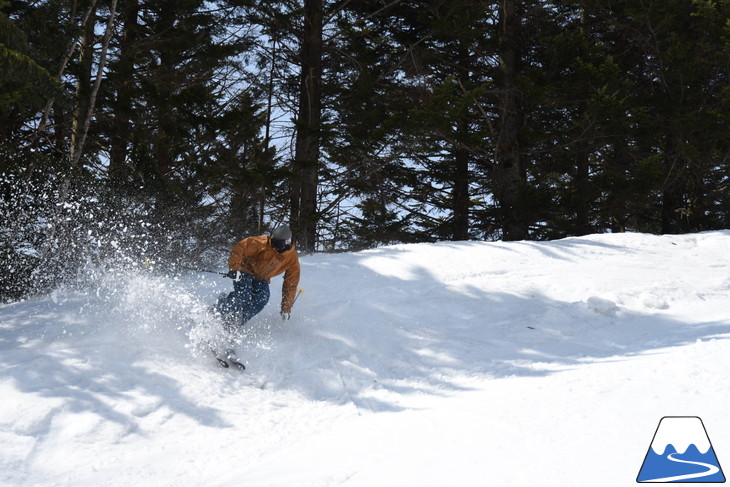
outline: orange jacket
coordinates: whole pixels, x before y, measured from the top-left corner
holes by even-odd
[[[243,272],[270,283],[271,278],[285,272],[282,293],[281,311],[290,313],[294,302],[300,277],[300,268],[298,256],[294,244],[291,249],[279,254],[279,252],[271,246],[271,236],[257,236],[244,239],[235,244],[231,251],[229,259],[229,269]]]

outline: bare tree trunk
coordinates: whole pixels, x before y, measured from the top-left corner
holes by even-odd
[[[276,62],[276,58],[278,54],[277,49],[278,40],[275,36],[272,40],[271,57],[271,64],[267,89],[268,89],[267,98],[267,105],[265,127],[265,139],[264,143],[267,157],[270,149],[271,135],[271,129],[273,102]],[[259,190],[258,213],[258,232],[263,234],[264,228],[264,222],[266,198],[266,186],[263,182]]]
[[[93,62],[94,28],[94,14],[90,15],[85,26],[85,36],[82,45],[82,70],[79,80],[77,91],[79,97],[74,115],[73,126],[69,155],[70,169],[66,175],[59,191],[57,207],[62,208],[67,201],[73,175],[73,169],[78,165],[84,146],[86,137],[95,106],[96,98],[101,82],[106,61],[106,56],[113,29],[117,0],[113,0],[110,13],[105,32],[95,83],[90,87],[91,69]],[[46,260],[53,249],[54,243],[58,238],[58,232],[59,218],[53,218],[46,242],[39,254]]]
[[[291,195],[291,216],[298,247],[304,252],[314,252],[316,244],[316,230],[318,221],[317,202],[317,193],[320,147],[322,54],[323,6],[322,0],[305,0],[304,11],[305,16],[301,50],[302,65],[300,94],[295,153],[293,164],[294,174]]]
[[[102,48],[100,55],[98,68],[94,84],[89,95],[88,102],[84,101],[86,108],[86,112],[81,120],[79,131],[74,130],[73,138],[77,140],[75,145],[72,138],[71,150],[73,151],[70,158],[73,167],[77,165],[83,151],[91,120],[95,107],[96,100],[106,64],[108,48],[113,30],[116,12],[117,0],[112,0],[109,17],[104,34]],[[74,123],[75,125],[80,121],[75,119]]]
[[[79,151],[79,143],[81,128],[84,124],[84,118],[88,112],[90,104],[90,94],[92,89],[92,85],[91,81],[94,58],[94,46],[96,37],[95,33],[96,13],[96,7],[94,7],[91,13],[86,19],[83,29],[84,34],[80,44],[79,66],[79,72],[77,80],[75,99],[75,105],[72,117],[71,134],[68,158],[75,165],[76,160],[76,155]]]
[[[45,131],[52,107],[55,101],[55,98],[50,98],[46,104],[39,124],[36,130],[34,142],[36,144]],[[75,37],[70,43],[66,52],[63,57],[57,74],[55,80],[60,81],[65,71],[67,65],[78,46],[79,42]],[[82,22],[85,27],[88,23],[92,13],[95,12],[96,6],[96,0],[92,0],[90,3]]]

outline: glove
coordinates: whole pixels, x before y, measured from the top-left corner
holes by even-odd
[[[291,314],[292,313],[288,312],[281,311],[282,320],[285,321],[286,321],[290,319]]]
[[[231,270],[226,274],[226,278],[227,277],[234,280],[235,281],[239,281],[241,278],[241,272],[239,271]]]

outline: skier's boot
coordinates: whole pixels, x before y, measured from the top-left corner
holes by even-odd
[[[228,364],[238,369],[245,370],[245,366],[240,360],[237,356],[235,350],[231,349],[227,349],[225,354],[226,360]]]

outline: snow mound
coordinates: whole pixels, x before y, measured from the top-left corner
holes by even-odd
[[[590,296],[586,301],[586,305],[588,309],[594,312],[602,315],[611,317],[615,316],[618,310],[618,306],[613,301],[595,296]]]

